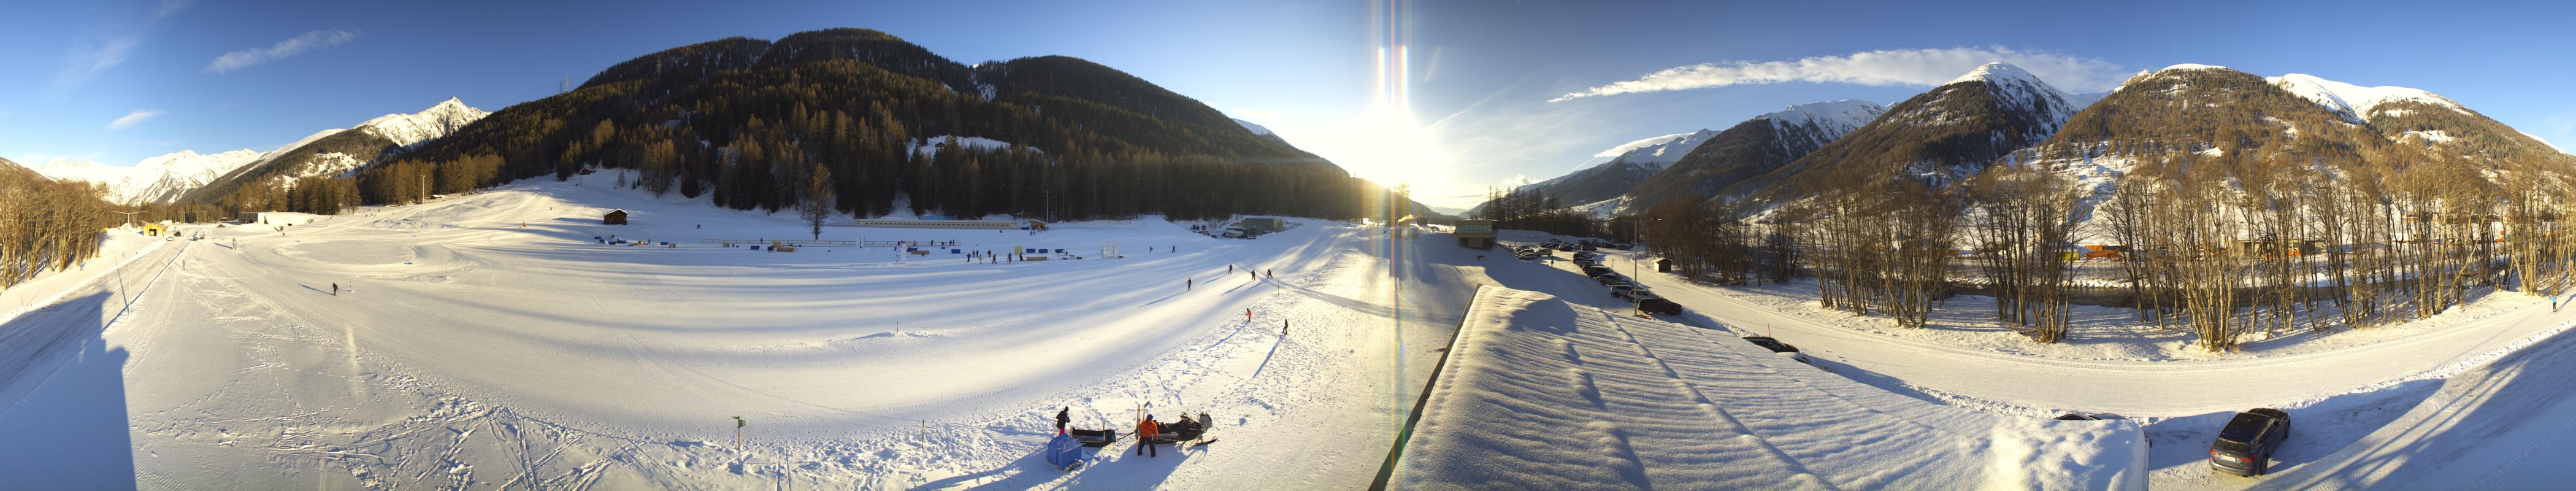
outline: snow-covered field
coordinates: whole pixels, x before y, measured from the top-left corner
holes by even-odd
[[[826,240],[960,241],[959,250],[1062,249],[1085,258],[991,264],[944,252],[925,257],[825,245],[774,254],[699,240],[810,238],[792,218],[718,209],[693,201],[605,189],[597,175],[590,186],[545,182],[342,216],[273,218],[292,226],[204,228],[210,240],[165,248],[172,264],[124,311],[103,308],[114,296],[88,296],[47,309],[75,343],[21,359],[53,373],[17,379],[29,387],[0,417],[0,475],[38,477],[12,484],[44,488],[138,485],[145,488],[744,488],[778,486],[861,488],[1345,488],[1364,485],[1380,464],[1436,353],[1407,349],[1408,343],[1445,342],[1466,297],[1420,294],[1474,285],[1473,270],[1431,265],[1414,242],[1388,242],[1371,229],[1319,222],[1255,240],[1208,239],[1162,219],[1065,224],[1045,233],[831,227]],[[1134,409],[1147,404],[1167,420],[1184,411],[1214,415],[1218,443],[1156,458],[1105,454],[1090,468],[1066,474],[1035,457],[1058,407],[1072,406],[1077,428],[1127,427]],[[599,226],[597,216],[609,207],[631,211],[634,226]],[[594,235],[677,243],[678,247],[601,245]],[[734,444],[734,416],[749,422]],[[1109,242],[1126,257],[1100,257]]]
[[[1394,476],[1394,489],[2143,489],[2148,447],[2138,426],[2125,420],[2069,421],[1993,414],[1912,399],[1825,372],[1745,342],[1729,331],[1686,326],[1563,302],[1547,294],[1489,287],[1474,303]]]
[[[2563,438],[2576,431],[2566,418],[2576,409],[2559,381],[2576,379],[2575,309],[2553,313],[2547,301],[2504,292],[2428,320],[2326,335],[2299,332],[2254,342],[2244,352],[2219,355],[2189,353],[2180,336],[2157,340],[2123,311],[2079,309],[2077,337],[2066,345],[2036,346],[2015,333],[1959,321],[1991,309],[1973,298],[1954,299],[1930,329],[1897,329],[1883,320],[1815,308],[1812,282],[1739,289],[1691,284],[1647,268],[1638,281],[1689,309],[1674,321],[1773,336],[1800,347],[1819,364],[1856,381],[1928,401],[2038,419],[2070,411],[2120,413],[2143,423],[2151,442],[2151,486],[2164,489],[2235,489],[2247,487],[2550,488],[2571,471],[2547,463],[2576,461],[2576,447]],[[2276,474],[2253,479],[2211,474],[2204,462],[2209,441],[2233,412],[2257,406],[2290,410],[2298,429],[2273,464]],[[1607,262],[1625,275],[1634,256],[1617,253]]]
[[[1444,234],[1392,240],[1379,229],[1321,220],[1255,240],[1209,239],[1161,218],[1064,224],[1047,232],[826,227],[824,240],[957,241],[961,250],[1059,249],[1083,259],[991,263],[941,251],[928,257],[821,244],[782,254],[704,242],[809,238],[794,217],[722,209],[691,200],[610,189],[604,173],[566,184],[539,179],[482,193],[335,216],[276,215],[291,226],[193,227],[209,241],[168,241],[117,234],[102,259],[0,293],[0,306],[18,312],[0,331],[0,488],[628,488],[1353,489],[1372,479],[1479,285],[1547,293],[1577,312],[1625,312],[1624,303],[1559,261],[1527,262],[1458,246]],[[2323,336],[2285,334],[2224,357],[2188,354],[2121,324],[2117,311],[2089,312],[2075,343],[2041,348],[1962,321],[1941,329],[1897,330],[1802,303],[1801,285],[1736,290],[1692,285],[1650,272],[1640,280],[1692,310],[1667,322],[1775,336],[1806,349],[1827,372],[1769,371],[1875,411],[1934,411],[1959,421],[2038,422],[2063,410],[2133,416],[2150,439],[2150,483],[2158,487],[2543,487],[2564,481],[2574,404],[2562,388],[2576,373],[2564,331],[2576,315],[2503,293],[2430,321]],[[1078,428],[1126,428],[1134,412],[1211,414],[1218,443],[1139,457],[1122,441],[1069,473],[1036,457],[1055,411],[1070,406]],[[2199,457],[2227,413],[2259,405],[2290,409],[2300,428],[2269,478],[2210,476]],[[1723,368],[1745,347],[1636,334],[1637,340]],[[1996,447],[1930,460],[1938,475],[1995,477]],[[1751,410],[1746,427],[1797,426],[1793,417]],[[1843,450],[1861,455],[1917,446],[1854,440]],[[600,226],[597,217],[608,208],[629,210],[634,226]],[[1876,481],[1828,471],[1819,482],[1867,488]],[[1714,398],[1731,412],[1761,399]],[[1611,322],[1634,334],[1664,324]],[[1981,308],[1970,301],[1952,306],[1962,320]],[[610,234],[652,247],[599,244]]]

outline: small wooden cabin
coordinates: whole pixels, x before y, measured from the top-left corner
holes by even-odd
[[[628,225],[628,213],[619,208],[606,213],[602,219],[604,225]]]

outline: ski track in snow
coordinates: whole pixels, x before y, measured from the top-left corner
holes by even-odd
[[[1253,241],[1204,238],[1158,219],[1065,225],[1045,234],[834,228],[830,233],[873,240],[957,237],[979,250],[1017,243],[1068,249],[1088,259],[989,265],[942,253],[929,260],[847,250],[768,254],[695,242],[695,238],[802,237],[791,219],[709,208],[698,202],[549,183],[337,216],[276,215],[291,225],[212,228],[100,342],[131,354],[122,371],[135,485],[152,489],[201,487],[215,481],[257,487],[404,488],[736,488],[787,485],[870,488],[1225,488],[1248,476],[1269,476],[1254,488],[1349,488],[1369,480],[1437,353],[1407,351],[1408,344],[1444,340],[1457,314],[1406,312],[1444,300],[1408,298],[1422,285],[1473,282],[1473,273],[1422,263],[1416,244],[1377,237],[1375,229],[1318,222]],[[1075,405],[1078,427],[1127,429],[1131,407],[1146,402],[1159,417],[1207,412],[1222,443],[1145,459],[1103,452],[1097,468],[1063,472],[1035,462],[1055,407]],[[588,238],[609,233],[670,236],[679,248],[610,247]],[[658,227],[600,227],[592,216],[613,204]],[[61,415],[46,403],[0,418],[12,425]],[[740,449],[722,424],[736,414],[751,421]],[[1276,271],[1271,279],[1225,273],[1229,264]],[[1096,258],[1102,241],[1120,242],[1125,259]]]

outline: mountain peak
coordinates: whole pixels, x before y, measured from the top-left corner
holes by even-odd
[[[2311,75],[2294,73],[2276,77],[2266,77],[2267,82],[2338,113],[2355,122],[2368,122],[2373,108],[2384,103],[2404,101],[2421,102],[2457,110],[2464,110],[2460,105],[2444,97],[2418,89],[2390,86],[2366,87],[2325,79]]]
[[[2225,70],[2229,67],[2192,63],[2182,63],[2165,67],[2156,71],[2160,72],[2164,71],[2183,70],[2201,70],[2212,69]]]
[[[1715,131],[1702,129],[1694,132],[1663,135],[1632,141],[1595,154],[1595,158],[1611,158],[1598,164],[1586,165],[1585,167],[1596,167],[1622,161],[1655,170],[1659,170],[1677,161],[1697,146],[1715,135]]]
[[[406,147],[451,133],[491,113],[468,106],[458,98],[451,97],[420,112],[408,114],[389,114],[366,121],[357,126],[394,141],[399,145]]]
[[[1985,64],[1969,72],[1942,84],[1944,85],[1963,82],[1976,81],[2022,80],[2038,81],[2037,77],[2014,65],[1998,61]]]

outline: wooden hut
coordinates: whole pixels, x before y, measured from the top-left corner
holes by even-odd
[[[628,225],[628,213],[619,208],[606,213],[602,219],[604,225]]]

